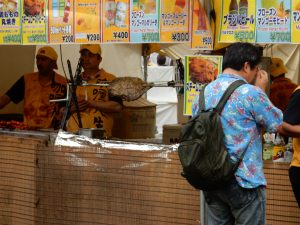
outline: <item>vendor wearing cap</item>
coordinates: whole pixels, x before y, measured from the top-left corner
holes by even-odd
[[[57,54],[53,48],[48,46],[39,48],[39,49],[36,55],[36,64],[39,72],[34,72],[23,75],[4,95],[0,97],[0,110],[12,101],[12,102],[16,104],[24,100],[24,107],[23,111],[24,117],[24,123],[28,126],[35,129],[48,128],[59,128],[61,116],[59,105],[56,103],[50,102],[51,99],[60,99],[65,97],[66,93],[66,79],[54,71],[57,67]]]
[[[283,62],[280,58],[272,58],[271,63],[271,78],[272,82],[270,86],[270,99],[271,101],[274,105],[275,106],[283,111],[286,109],[289,101],[290,96],[298,85],[294,83],[289,79],[285,77],[285,73],[287,73],[287,70]]]
[[[122,98],[110,97],[107,86],[78,86],[76,91],[80,113],[83,128],[103,128],[105,137],[112,137],[113,117],[112,113],[120,112],[122,108]],[[80,76],[82,82],[90,84],[105,83],[109,83],[117,78],[100,67],[99,66],[102,60],[101,53],[101,49],[99,44],[84,44],[80,46],[80,57],[83,69],[83,71]],[[73,132],[77,132],[79,129],[77,115],[73,108],[73,112],[67,124],[67,130]]]

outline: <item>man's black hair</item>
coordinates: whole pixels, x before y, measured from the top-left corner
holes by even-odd
[[[160,54],[158,55],[157,56],[157,64],[160,66],[164,66],[166,62],[166,56]]]
[[[261,59],[261,53],[260,49],[252,44],[248,43],[244,43],[238,42],[239,43],[235,43],[228,47],[224,55],[222,69],[230,68],[236,70],[241,70],[247,61],[250,65],[251,69],[253,69],[260,63]]]

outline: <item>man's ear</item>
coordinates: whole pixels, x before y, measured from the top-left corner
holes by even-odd
[[[245,71],[245,72],[249,69],[251,69],[249,62],[245,62],[243,66],[243,71]]]

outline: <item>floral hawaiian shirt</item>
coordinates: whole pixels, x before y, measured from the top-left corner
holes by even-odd
[[[263,171],[262,148],[262,128],[269,132],[276,132],[276,128],[282,123],[283,117],[282,112],[277,108],[273,106],[268,97],[261,89],[253,85],[247,83],[237,88],[230,97],[221,114],[221,122],[224,130],[225,138],[225,145],[227,148],[232,160],[236,161],[242,154],[246,150],[244,157],[235,175],[238,182],[243,188],[254,188],[262,185],[266,185],[266,180]],[[206,108],[215,107],[228,86],[233,82],[239,79],[245,79],[237,75],[227,74],[220,74],[216,80],[207,85],[205,89],[205,102]],[[193,117],[197,114],[199,107],[199,96],[197,96],[193,104],[192,109]]]

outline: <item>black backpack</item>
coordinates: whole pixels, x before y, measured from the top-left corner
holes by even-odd
[[[239,160],[235,163],[232,162],[224,144],[224,134],[220,119],[220,115],[225,104],[232,93],[236,88],[245,83],[243,80],[237,80],[230,85],[223,95],[216,108],[209,109],[205,110],[204,91],[205,87],[201,90],[199,98],[199,109],[198,114],[189,121],[181,130],[178,151],[179,157],[183,170],[181,174],[194,188],[207,191],[220,188],[230,183],[234,178],[234,174],[240,163],[245,153],[245,150],[244,152]]]

